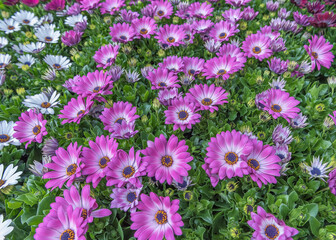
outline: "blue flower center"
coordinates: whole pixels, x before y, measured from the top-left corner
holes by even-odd
[[[51,37],[47,36],[46,38],[45,36],[45,41],[49,42],[53,40]]]
[[[128,166],[124,168],[122,172],[123,177],[128,178],[132,177],[134,175],[135,171],[134,167],[132,166]]]
[[[31,22],[27,19],[24,19],[23,22],[25,24],[29,24]]]
[[[166,155],[162,157],[161,160],[162,165],[167,167],[171,167],[173,163],[173,160],[171,156],[167,155]]]
[[[167,213],[163,210],[159,210],[155,215],[155,221],[159,224],[161,225],[167,223]]]
[[[186,120],[187,119],[189,115],[187,111],[183,110],[178,113],[178,118],[181,120]]]
[[[131,192],[127,194],[126,198],[129,203],[133,203],[136,199],[137,196],[135,192]]]
[[[213,100],[209,98],[205,98],[201,101],[203,105],[207,106],[211,105],[213,101],[211,101]]]
[[[184,188],[187,187],[187,181],[185,180],[183,180],[183,183],[179,183],[177,184],[180,188]]]
[[[311,175],[320,176],[321,174],[321,170],[319,168],[313,167],[311,171],[310,170]]]
[[[271,107],[271,109],[275,112],[281,112],[282,110],[282,108],[277,104],[273,104]]]
[[[69,229],[65,230],[62,234],[61,233],[60,240],[74,240],[75,238],[75,234],[73,230]]]
[[[76,173],[77,167],[79,167],[75,164],[72,164],[68,166],[66,170],[66,174],[69,176],[71,176]]]
[[[279,235],[279,230],[276,226],[272,224],[273,225],[267,225],[265,229],[265,234],[268,238],[274,240],[272,239],[276,239]]]
[[[107,165],[107,163],[111,160],[106,156],[102,157],[99,161],[99,165],[101,168],[105,168]]]
[[[261,167],[260,166],[259,162],[255,159],[249,159],[248,162],[248,164],[252,169],[257,170]]]
[[[123,118],[118,118],[115,122],[115,123],[122,124],[122,121],[126,119]]]
[[[38,135],[41,131],[41,126],[37,125],[32,129],[32,131],[34,135]]]
[[[9,135],[4,134],[0,134],[0,143],[3,143],[9,141],[10,137]]]
[[[232,152],[229,152],[225,154],[224,160],[225,160],[227,164],[232,165],[236,164],[238,161],[238,155],[236,153]]]

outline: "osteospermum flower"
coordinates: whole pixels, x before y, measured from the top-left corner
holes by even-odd
[[[305,121],[307,121],[307,117],[305,116],[301,113],[299,113],[297,117],[291,119],[290,126],[295,129],[296,128],[303,128],[309,124]]]
[[[240,8],[236,9],[235,9],[229,8],[231,9],[226,10],[222,15],[225,19],[226,20],[232,23],[235,23],[239,21],[243,16],[243,11],[240,10]]]
[[[25,11],[26,10],[22,10],[20,11],[15,13],[13,17],[12,18],[17,22],[23,25],[33,26],[38,22],[38,18],[35,16],[33,12]]]
[[[205,61],[204,60],[197,57],[183,57],[183,72],[187,75],[195,76],[196,75],[203,71]]]
[[[181,85],[177,84],[178,80],[178,78],[173,72],[168,70],[169,69],[159,67],[159,68],[154,70],[148,74],[147,79],[151,82],[152,86],[151,89],[156,89],[175,88],[173,87],[179,88],[180,86]]]
[[[290,129],[288,127],[284,127],[280,124],[278,124],[274,129],[272,135],[272,139],[275,144],[279,144],[284,145],[282,144],[288,145],[292,142],[293,138],[292,138]]]
[[[326,12],[322,13],[314,14],[314,16],[313,17],[309,19],[309,22],[312,26],[320,28],[324,28],[335,27],[336,25],[336,14],[332,12]]]
[[[254,9],[249,6],[248,7],[244,9],[242,17],[244,20],[249,21],[253,20],[259,13],[259,12],[254,10]]]
[[[252,0],[226,0],[225,3],[229,4],[237,8],[238,7],[244,6]]]
[[[197,85],[193,86],[195,87],[189,89],[189,93],[186,94],[186,96],[196,103],[197,108],[201,110],[208,110],[211,112],[218,111],[218,109],[217,105],[224,105],[222,104],[229,102],[227,101],[226,100],[228,95],[222,87],[217,87],[213,84],[209,86],[206,84],[203,85],[201,84]]]
[[[84,97],[78,96],[78,98],[73,98],[69,101],[67,105],[65,105],[63,110],[59,111],[63,114],[58,115],[59,118],[63,118],[62,124],[73,122],[77,123],[78,124],[84,116],[88,114],[94,102],[89,98],[88,97],[85,101]]]
[[[295,118],[298,114],[299,111],[300,113],[300,109],[296,107],[300,102],[293,97],[290,97],[289,93],[283,91],[279,89],[270,89],[267,98],[260,100],[261,104],[265,105],[264,106],[263,110],[267,111],[272,115],[275,120],[279,117],[284,117],[289,123],[291,118]]]
[[[165,68],[175,73],[181,72],[182,67],[183,69],[184,64],[181,57],[175,56],[169,56],[165,58],[164,58],[162,63],[159,63],[159,67],[161,68]]]
[[[139,132],[138,130],[134,130],[135,128],[135,123],[133,122],[127,123],[126,121],[122,121],[121,124],[114,124],[112,127],[111,133],[111,137],[118,139],[128,139],[132,137],[137,133]]]
[[[183,28],[180,28],[179,25],[172,25],[174,24],[169,25],[167,24],[162,27],[158,29],[157,35],[154,37],[159,40],[157,41],[165,48],[172,46],[178,46],[185,43],[183,41],[185,37],[185,32],[184,34]]]
[[[62,11],[65,7],[65,0],[52,0],[44,6],[44,9],[47,11]]]
[[[57,43],[59,39],[60,35],[61,37],[60,31],[55,31],[53,27],[49,25],[45,25],[47,26],[42,26],[37,29],[35,33],[35,34],[39,41],[46,43]]]
[[[214,25],[209,34],[215,41],[224,42],[222,41],[226,41],[230,38],[229,37],[236,35],[234,34],[239,32],[239,31],[236,27],[236,25],[226,21],[220,21]]]
[[[189,147],[185,144],[185,140],[179,141],[177,137],[173,135],[167,140],[162,133],[159,138],[155,138],[154,142],[150,141],[147,141],[147,148],[141,151],[144,156],[142,159],[147,165],[146,169],[148,177],[155,177],[155,179],[161,183],[167,181],[168,184],[172,184],[173,179],[174,180],[179,183],[183,183],[183,177],[188,176],[188,172],[191,168],[188,162],[192,161],[193,157],[187,151]]]
[[[38,113],[34,110],[28,110],[30,111],[23,112],[19,118],[19,121],[15,123],[14,129],[15,131],[13,137],[18,139],[21,143],[26,142],[25,148],[27,148],[30,143],[35,142],[41,143],[42,141],[43,136],[47,135],[47,132],[45,126],[48,120],[44,120],[42,113]]]
[[[154,16],[161,18],[159,19],[165,18],[169,19],[173,12],[173,7],[170,1],[162,0],[158,0],[156,1],[151,1],[151,6],[154,10]]]
[[[13,137],[14,131],[14,122],[12,121],[9,122],[5,121],[0,121],[0,150],[4,149],[2,148],[11,144],[17,146],[21,145],[20,144],[20,141],[17,139]]]
[[[32,96],[27,96],[23,102],[23,103],[26,107],[38,109],[42,114],[54,114],[54,110],[53,107],[57,106],[59,103],[58,98],[60,97],[60,93],[57,93],[57,91],[54,91],[49,97],[48,94],[47,94],[43,92],[39,94]]]
[[[253,239],[264,240],[268,239],[277,240],[283,239],[284,240],[291,240],[293,235],[294,236],[300,232],[297,229],[287,226],[283,220],[278,220],[275,216],[271,214],[266,212],[262,207],[258,206],[257,213],[251,212],[251,217],[252,219],[247,222],[249,226],[255,230],[252,237]]]
[[[160,103],[166,106],[170,106],[172,104],[172,100],[182,97],[182,93],[179,93],[177,88],[173,88],[169,89],[167,88],[165,89],[161,89],[158,94],[158,99]]]
[[[13,33],[13,32],[21,30],[20,29],[20,27],[19,22],[18,22],[11,18],[6,19],[0,20],[0,31],[6,32],[4,33],[6,34]]]
[[[175,131],[180,128],[183,132],[186,128],[191,129],[193,125],[199,122],[200,122],[201,115],[196,113],[196,108],[194,103],[192,102],[187,98],[181,98],[173,100],[171,106],[168,106],[168,110],[164,112],[166,117],[165,124],[174,124],[173,129]]]
[[[6,188],[6,187],[10,185],[14,185],[18,183],[18,178],[19,180],[21,173],[22,175],[22,171],[20,171],[16,172],[16,171],[18,168],[18,166],[13,167],[13,164],[11,164],[4,170],[4,166],[2,163],[0,166],[0,189]],[[1,235],[1,231],[0,233]]]
[[[1,48],[5,47],[8,43],[8,42],[7,38],[3,37],[0,37],[0,48]]]
[[[46,58],[45,56],[44,60],[48,65],[56,70],[60,70],[67,69],[71,66],[70,60],[66,57],[58,55],[46,55]]]
[[[321,159],[318,157],[313,157],[313,161],[310,166],[306,164],[304,164],[304,165],[310,176],[310,179],[314,178],[318,178],[324,181],[326,181],[323,179],[328,177],[328,171],[331,169],[328,166],[329,163],[323,163],[323,160],[319,160]]]
[[[50,171],[44,174],[43,177],[45,179],[51,179],[46,183],[45,187],[54,189],[57,187],[62,188],[66,181],[66,187],[70,187],[76,178],[81,176],[81,169],[83,168],[83,164],[81,163],[82,159],[80,158],[81,150],[82,146],[77,147],[77,142],[73,143],[75,144],[71,143],[67,148],[67,150],[61,147],[56,150],[56,155],[52,157],[52,162],[45,165],[48,168],[54,171]]]
[[[127,188],[115,188],[111,191],[114,192],[109,196],[113,199],[110,206],[112,208],[119,208],[124,211],[126,212],[126,211],[130,210],[131,213],[136,212],[137,207],[139,200],[140,193],[142,188],[136,188],[128,186]]]
[[[250,176],[255,183],[256,181],[260,189],[264,183],[266,186],[269,182],[274,184],[277,182],[275,176],[279,177],[280,175],[281,166],[278,164],[281,160],[275,153],[275,149],[268,145],[263,145],[263,142],[255,139],[252,141],[253,147],[252,152],[248,155],[246,159],[247,163],[250,168]]]
[[[103,67],[104,69],[114,64],[116,58],[119,52],[119,45],[114,45],[111,44],[103,46],[97,51],[96,51],[94,56],[93,57],[96,63],[98,63],[97,67]]]
[[[142,194],[140,195],[141,200],[137,207],[140,211],[135,212],[131,214],[131,219],[132,223],[131,228],[132,230],[136,230],[134,236],[139,239],[153,239],[160,240],[164,238],[167,239],[175,239],[173,235],[182,235],[181,227],[184,225],[181,216],[177,212],[179,208],[179,200],[175,200],[171,201],[169,197],[158,197],[155,193],[151,192],[149,196]]]
[[[112,40],[115,42],[118,42],[125,43],[133,40],[135,33],[134,29],[128,24],[124,22],[125,23],[117,23],[110,27],[110,35],[112,36]]]
[[[204,18],[204,19],[208,17],[208,16],[212,16],[211,12],[212,13],[214,9],[210,3],[205,2],[201,3],[199,2],[195,2],[189,5],[188,12],[190,16],[191,17]]]
[[[203,75],[206,76],[206,79],[215,78],[220,78],[220,77],[224,80],[228,79],[232,73],[237,72],[244,65],[237,61],[235,57],[228,56],[224,56],[222,57],[216,57],[209,60],[204,64]]]
[[[24,66],[26,66],[31,67],[35,62],[35,58],[28,54],[27,55],[23,55],[18,58],[19,63],[17,63],[17,66],[21,68]]]
[[[40,52],[45,48],[46,44],[42,42],[38,42],[34,43],[31,43],[24,45],[23,50],[25,52],[35,54]]]
[[[241,177],[248,174],[250,170],[248,165],[246,161],[246,157],[252,152],[253,148],[252,142],[247,136],[240,133],[234,130],[230,131],[223,132],[210,139],[209,146],[206,153],[207,157],[205,160],[208,165],[209,163],[210,174],[218,174],[219,179],[230,178],[237,176]]]
[[[61,39],[63,44],[67,46],[73,46],[78,44],[81,40],[81,38],[83,34],[83,32],[75,31],[71,30],[64,33]]]
[[[64,23],[69,26],[72,27],[74,27],[79,23],[87,22],[87,17],[82,15],[83,14],[80,14],[76,15],[69,16],[65,19]]]
[[[131,24],[135,31],[137,36],[145,38],[149,38],[154,34],[157,27],[157,25],[154,19],[149,17],[144,16],[143,18],[133,20]]]
[[[215,24],[210,20],[205,20],[204,19],[197,21],[193,21],[192,25],[190,26],[193,28],[195,32],[201,34],[201,33],[205,33]]]
[[[98,8],[100,4],[100,0],[82,0],[80,1],[81,5],[81,9],[87,11],[88,11]]]
[[[329,174],[328,185],[332,194],[336,195],[336,169],[333,169]]]
[[[0,69],[5,69],[5,68],[11,61],[11,55],[7,54],[0,54]]]
[[[103,14],[108,13],[112,15],[119,12],[122,7],[125,6],[125,1],[123,0],[107,0],[100,4],[100,10],[101,14]]]
[[[289,60],[285,61],[284,61],[279,58],[274,57],[269,61],[267,61],[268,65],[269,65],[269,69],[273,72],[277,74],[282,74],[286,72],[288,68],[288,66]]]
[[[3,222],[4,218],[4,217],[1,213],[0,218],[0,239],[5,239],[5,235],[6,236],[13,231],[14,227],[10,226],[9,226],[12,222],[12,220],[10,219],[8,219],[4,221]]]
[[[254,57],[259,60],[261,61],[266,58],[270,57],[272,55],[272,51],[270,48],[271,39],[265,35],[260,33],[256,33],[258,34],[252,34],[248,36],[245,40],[242,45],[242,48],[245,53],[246,57]]]
[[[84,147],[82,152],[84,167],[82,170],[82,175],[87,175],[86,180],[87,184],[88,183],[92,182],[93,187],[96,188],[100,181],[106,176],[107,166],[110,161],[115,157],[118,147],[118,143],[113,138],[109,138],[109,136],[102,136],[98,137],[97,136],[95,141],[89,141],[90,148]]]
[[[219,49],[219,51],[215,54],[219,57],[230,56],[237,59],[235,60],[242,64],[243,67],[245,62],[246,62],[246,58],[240,48],[233,44],[227,43],[228,44],[223,44]]]
[[[310,45],[309,46],[305,45],[304,46],[305,49],[311,58],[312,64],[312,70],[314,70],[316,65],[318,70],[320,70],[321,65],[329,69],[331,66],[332,61],[333,63],[334,56],[331,50],[334,46],[328,42],[326,42],[326,40],[323,35],[319,37],[316,35],[314,35],[311,40],[308,40]]]

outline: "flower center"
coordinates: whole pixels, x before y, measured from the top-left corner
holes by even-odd
[[[163,210],[159,210],[155,215],[155,221],[159,224],[161,225],[167,223],[167,213]]]
[[[134,167],[132,166],[128,166],[124,168],[122,172],[123,177],[128,178],[132,177],[134,175],[135,171]]]
[[[57,11],[61,11],[62,9],[63,8],[59,7],[55,10]]]
[[[184,188],[187,187],[187,183],[188,185],[187,181],[183,180],[183,183],[177,183],[177,184],[180,188]]]
[[[52,65],[54,66],[53,67],[56,69],[60,69],[61,67],[61,65],[56,63]]]
[[[248,165],[255,170],[257,170],[261,167],[260,166],[259,162],[255,159],[249,159],[248,161]]]
[[[222,69],[218,71],[217,74],[218,75],[222,75],[226,74],[226,70]]]
[[[94,93],[98,93],[100,91],[101,87],[98,86],[94,88],[93,91]]]
[[[36,125],[33,129],[32,131],[35,136],[39,134],[41,131],[41,126],[40,125]]]
[[[10,137],[9,135],[5,134],[0,134],[0,143],[3,143],[9,141]]]
[[[158,16],[163,16],[165,14],[164,11],[160,10],[157,12]]]
[[[277,155],[282,161],[285,157],[283,154],[279,153],[275,155]]]
[[[208,106],[212,104],[214,102],[209,98],[205,98],[202,100],[202,104],[206,106]]]
[[[271,109],[275,112],[281,112],[282,110],[282,109],[279,105],[275,104],[274,103],[271,107]]]
[[[190,34],[186,34],[184,39],[185,41],[189,41],[191,38]]]
[[[107,63],[111,63],[112,62],[112,58],[108,58],[106,61]]]
[[[189,115],[187,111],[183,110],[178,113],[178,118],[181,120],[186,120],[187,119]]]
[[[101,168],[105,168],[107,165],[107,163],[111,160],[106,156],[102,157],[99,161],[99,165]]]
[[[127,37],[123,35],[119,37],[121,38],[119,39],[126,40],[127,40]]]
[[[173,37],[168,37],[167,40],[169,43],[174,43],[175,42],[175,38]]]
[[[74,240],[75,238],[75,234],[73,230],[69,229],[65,230],[60,236],[60,240]]]
[[[252,49],[253,53],[257,54],[261,53],[261,48],[257,46]]]
[[[276,239],[279,235],[279,230],[275,225],[271,224],[272,225],[267,225],[265,229],[265,234],[268,238],[274,240],[272,239]]]
[[[5,181],[1,179],[0,180],[0,189],[5,183]]]
[[[316,59],[318,59],[318,53],[314,52],[312,52],[312,56]]]
[[[136,200],[137,196],[135,192],[129,192],[126,197],[127,201],[130,203],[132,203]]]
[[[24,64],[28,66],[32,65],[31,64],[30,62],[25,62]]]
[[[48,102],[43,102],[42,104],[41,102],[41,107],[44,108],[48,108],[52,105]]]
[[[147,34],[148,32],[148,30],[144,28],[143,27],[140,31],[141,34]]]
[[[226,38],[227,34],[225,33],[220,33],[219,38],[222,39]]]
[[[84,110],[80,110],[79,112],[78,110],[77,117],[78,117],[86,112]]]
[[[232,165],[236,164],[238,161],[238,155],[236,153],[232,152],[229,152],[225,154],[224,160],[225,160],[227,164]]]
[[[173,160],[171,156],[167,155],[166,155],[162,157],[161,160],[162,165],[167,167],[171,167],[173,163]]]
[[[122,124],[122,121],[126,119],[123,118],[118,118],[115,122],[115,123]]]
[[[191,69],[188,71],[189,75],[194,75],[196,71],[193,69]]]
[[[158,86],[162,87],[166,87],[167,85],[165,84],[167,83],[162,82],[158,83]]]
[[[253,206],[252,205],[248,205],[247,204],[246,209],[247,214],[251,214],[249,213],[253,212]]]
[[[13,26],[9,25],[8,28],[10,30],[14,30],[16,28]]]
[[[66,172],[68,176],[72,176],[74,173],[75,175],[75,173],[77,169],[77,165],[76,164],[72,164],[68,166],[66,170]]]
[[[83,208],[81,213],[81,217],[85,220],[86,220],[88,214],[86,209]]]
[[[29,24],[31,22],[29,20],[25,19],[23,21],[24,24]]]
[[[0,68],[3,68],[5,64],[4,63],[0,63]]]
[[[319,168],[313,167],[310,173],[312,174],[310,175],[320,176],[321,174],[321,170]]]
[[[45,36],[45,41],[49,42],[53,40],[52,38],[47,36],[46,38]]]

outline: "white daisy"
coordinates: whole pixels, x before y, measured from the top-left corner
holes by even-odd
[[[34,14],[34,13],[28,11],[22,10],[20,11],[15,13],[13,17],[12,18],[19,23],[25,25],[33,26],[38,23],[38,19]]]
[[[45,24],[50,24],[52,23],[54,19],[52,14],[51,13],[47,13],[49,14],[42,16],[44,17],[41,17],[37,25],[41,26]]]
[[[324,163],[323,165],[323,161],[318,158],[320,157],[313,157],[313,161],[311,164],[311,166],[304,164],[308,172],[311,176],[310,179],[313,178],[319,178],[324,181],[325,181],[324,178],[328,178],[328,173],[330,169],[331,168],[327,166],[328,164],[329,163]]]
[[[10,226],[8,225],[10,225],[12,221],[11,219],[8,219],[4,221],[3,222],[4,218],[2,214],[0,216],[0,240],[4,240],[6,235],[7,235],[13,231],[14,227]]]
[[[4,166],[2,163],[0,166],[0,189],[2,189],[8,186],[9,185],[14,185],[18,183],[18,181],[17,181],[22,173],[22,171],[16,172],[16,171],[18,167],[13,167],[13,164],[11,164],[7,167],[5,171],[2,170],[4,170]]]
[[[0,30],[5,32],[7,34],[11,33],[15,31],[19,31],[20,30],[20,26],[19,23],[14,20],[15,19],[10,18],[8,19],[0,20]]]
[[[0,54],[0,69],[4,69],[11,61],[11,55],[7,54]]]
[[[35,58],[33,57],[31,56],[33,55],[28,54],[27,55],[23,55],[18,58],[19,63],[17,63],[17,66],[20,68],[22,68],[23,65],[27,65],[28,67],[32,66],[35,62]]]
[[[77,23],[87,21],[87,17],[80,14],[79,15],[75,15],[69,16],[65,19],[65,24],[67,24],[69,26],[74,27]]]
[[[20,45],[13,45],[12,47],[17,53],[22,54],[24,53],[24,45],[21,43],[18,44]]]
[[[1,48],[5,47],[8,43],[8,40],[4,37],[0,37],[0,48]]]
[[[54,114],[54,110],[53,107],[57,106],[59,103],[58,99],[60,95],[57,91],[55,91],[50,95],[49,95],[43,92],[39,94],[32,96],[27,96],[23,103],[26,107],[39,109],[42,114]]]
[[[35,33],[36,37],[40,40],[39,41],[47,43],[57,43],[61,34],[60,33],[59,31],[55,31],[52,25],[47,25],[38,28]]]
[[[46,46],[45,43],[41,42],[38,42],[34,43],[30,43],[26,45],[25,44],[23,48],[25,52],[32,53],[38,53],[42,51],[45,47]]]
[[[70,60],[66,57],[65,57],[58,55],[47,55],[44,59],[44,60],[48,65],[52,67],[56,70],[68,69],[71,65]]]
[[[56,78],[56,71],[52,68],[50,68],[47,70],[46,71],[42,77],[42,79],[52,81]]]
[[[11,144],[17,146],[19,146],[21,143],[17,139],[13,137],[14,132],[15,132],[13,128],[15,123],[12,121],[9,122],[5,121],[1,121],[0,124],[0,150],[4,148],[2,147],[8,146]]]

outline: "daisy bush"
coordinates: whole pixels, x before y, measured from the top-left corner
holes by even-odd
[[[336,0],[153,0],[1,0],[0,8],[0,239],[19,240],[98,240],[105,239],[174,240],[222,240],[226,239],[249,240],[336,239],[336,97],[334,91],[336,87]]]

